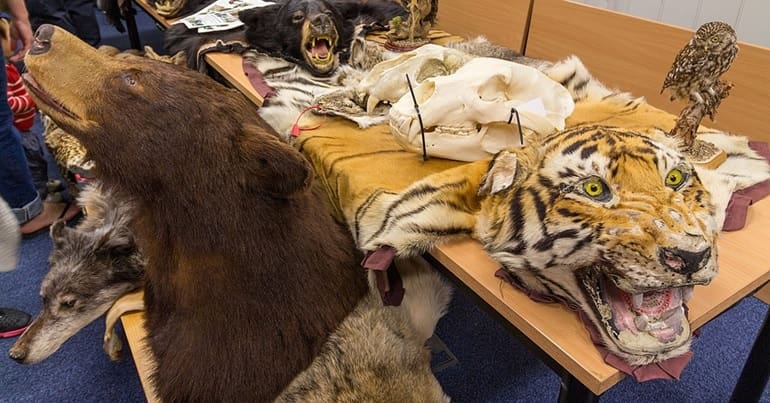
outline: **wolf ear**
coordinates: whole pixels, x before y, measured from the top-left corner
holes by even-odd
[[[516,154],[508,151],[500,151],[490,162],[487,172],[482,179],[478,192],[479,196],[493,195],[511,187],[514,181],[518,167],[518,158]]]
[[[275,197],[288,197],[295,193],[307,190],[312,182],[313,171],[308,161],[292,146],[282,141],[276,136],[266,132],[263,128],[253,125],[245,125],[244,130],[245,134],[242,140],[242,149],[244,153],[244,159],[248,162],[245,169],[240,172],[243,176],[242,181],[246,187],[261,193],[267,193]]]
[[[96,231],[101,232],[96,246],[97,250],[109,253],[111,255],[123,255],[133,253],[136,247],[136,243],[132,234],[127,228],[121,227],[110,227],[106,229],[100,229]]]
[[[50,227],[49,233],[52,240],[55,246],[62,246],[66,237],[66,233],[69,229],[66,226],[66,222],[63,220],[56,220]]]

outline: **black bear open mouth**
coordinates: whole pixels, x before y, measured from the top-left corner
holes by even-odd
[[[311,35],[306,38],[303,44],[303,55],[310,67],[320,72],[325,73],[334,67],[335,62],[336,44],[337,40],[336,35],[325,34],[323,35]]]
[[[27,88],[37,99],[39,104],[43,104],[63,114],[72,119],[78,120],[80,118],[76,114],[69,109],[61,102],[56,99],[50,94],[41,88],[41,87],[34,79],[29,72],[22,74],[23,80]]]

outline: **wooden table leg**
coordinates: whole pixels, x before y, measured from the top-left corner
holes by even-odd
[[[558,403],[596,403],[599,401],[599,397],[592,392],[571,374],[565,371],[565,372],[562,376],[561,386]]]
[[[125,12],[124,18],[126,22],[127,33],[129,37],[130,45],[133,49],[141,50],[142,48],[135,17],[136,11],[131,1],[127,1],[127,8]]]
[[[766,317],[757,337],[732,394],[730,401],[736,403],[755,402],[759,402],[770,378],[770,310],[768,310]]]

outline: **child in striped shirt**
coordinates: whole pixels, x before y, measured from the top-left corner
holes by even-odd
[[[21,140],[35,187],[43,200],[48,195],[48,164],[45,154],[44,141],[37,106],[29,94],[15,65],[11,62],[6,61],[7,85],[7,92],[8,102],[14,116],[13,123],[21,135]]]

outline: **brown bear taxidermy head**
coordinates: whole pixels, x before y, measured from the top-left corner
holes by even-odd
[[[280,57],[299,64],[315,75],[324,76],[331,74],[340,63],[345,63],[349,56],[349,47],[353,36],[354,28],[358,25],[366,25],[373,29],[387,26],[389,20],[396,16],[406,17],[407,12],[400,4],[387,0],[371,0],[367,1],[355,0],[281,0],[272,5],[242,11],[239,16],[246,26],[246,41],[257,50],[275,57]]]
[[[117,59],[94,49],[60,27],[42,24],[25,59],[27,70],[25,81],[39,107],[63,129],[81,141],[95,164],[95,174],[104,184],[114,188],[136,205],[136,216],[131,222],[138,246],[146,258],[144,292],[147,344],[156,359],[150,378],[161,402],[272,401],[315,358],[326,340],[367,291],[366,277],[358,270],[360,259],[349,233],[328,212],[318,189],[312,186],[313,171],[309,162],[292,146],[282,141],[256,113],[256,106],[242,94],[190,69],[144,58]],[[207,365],[189,365],[191,357]]]

